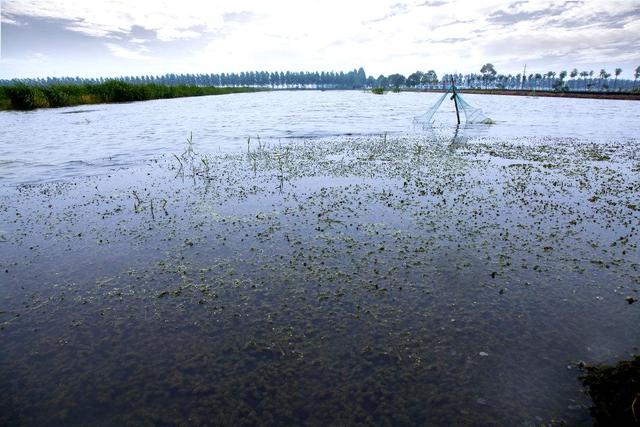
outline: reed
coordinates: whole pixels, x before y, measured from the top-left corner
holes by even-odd
[[[31,110],[39,108],[64,107],[87,104],[116,103],[195,96],[217,95],[258,91],[263,89],[244,87],[215,87],[182,85],[132,84],[115,80],[110,80],[100,84],[33,86],[20,83],[10,86],[0,87],[0,109]]]

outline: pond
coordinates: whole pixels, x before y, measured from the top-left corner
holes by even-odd
[[[455,127],[452,105],[445,103],[430,131],[414,126],[411,120],[437,100],[437,94],[296,91],[219,96],[0,114],[0,274],[0,425],[154,425],[163,424],[228,425],[281,424],[497,425],[590,424],[589,401],[580,384],[577,363],[611,362],[639,352],[640,340],[640,294],[640,154],[640,103],[619,101],[467,95],[467,102],[484,110],[497,124]]]

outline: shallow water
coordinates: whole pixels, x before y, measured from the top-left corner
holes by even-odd
[[[640,304],[625,301],[640,290],[640,178],[636,122],[604,127],[591,115],[596,106],[612,122],[637,116],[636,104],[618,101],[549,100],[509,97],[466,97],[487,111],[486,100],[497,100],[490,114],[499,124],[455,129],[443,124],[433,132],[414,131],[404,102],[430,95],[406,94],[378,97],[357,92],[297,92],[227,97],[227,104],[261,105],[288,125],[268,127],[259,114],[234,116],[240,134],[261,133],[247,148],[245,136],[203,125],[201,107],[215,98],[106,106],[130,111],[95,133],[112,147],[71,138],[69,151],[84,146],[96,158],[81,157],[81,166],[50,160],[49,166],[13,168],[0,190],[0,266],[3,277],[0,298],[0,424],[31,425],[285,424],[494,425],[589,424],[588,401],[581,388],[575,362],[611,362],[638,352]],[[159,119],[155,150],[139,154],[131,138],[141,138],[146,108],[169,118],[175,101],[196,104],[182,118],[191,125],[177,131]],[[401,110],[396,121],[349,120],[349,106],[364,105],[362,98]],[[99,155],[136,152],[127,168],[90,166]],[[343,112],[330,124],[315,109],[332,98]],[[570,119],[548,113],[549,105],[573,105]],[[54,114],[50,111],[22,114],[22,129],[27,130],[34,115]],[[531,118],[540,113],[550,117],[547,126],[536,125]],[[284,138],[287,129],[294,135],[325,135],[318,138]],[[193,152],[183,141],[194,130]],[[124,116],[137,123],[121,130]],[[286,110],[299,95],[299,109]]]
[[[81,175],[92,175],[113,167],[128,167],[178,149],[190,132],[206,152],[229,152],[246,149],[246,137],[276,140],[347,135],[422,134],[412,123],[413,118],[425,112],[441,95],[433,93],[391,93],[381,96],[359,91],[280,91],[151,101],[139,103],[102,105],[40,110],[31,112],[0,112],[0,183],[19,183],[58,179]],[[568,137],[587,138],[596,142],[625,139],[640,134],[640,106],[637,102],[583,99],[539,98],[509,96],[463,95],[470,104],[483,110],[501,126],[475,126],[473,134],[491,137]],[[435,117],[435,126],[450,135],[455,117],[452,102],[445,102]]]

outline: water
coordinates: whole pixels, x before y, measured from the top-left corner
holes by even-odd
[[[275,92],[2,114],[0,205],[0,424],[15,425],[254,425],[258,424],[323,425],[539,425],[562,419],[570,425],[590,425],[589,402],[578,380],[577,362],[612,363],[640,350],[640,304],[625,300],[640,294],[639,104],[634,102],[467,95],[468,103],[484,109],[497,125],[454,127],[452,106],[438,115],[435,131],[414,130],[411,119],[423,111],[438,95],[405,93],[380,96],[356,92]],[[195,153],[188,154],[185,140],[192,131]]]
[[[412,124],[412,119],[427,110],[439,98],[439,94],[405,93],[376,96],[366,92],[352,91],[288,91],[151,101],[140,103],[102,105],[40,110],[32,112],[0,112],[0,183],[15,183],[54,180],[81,175],[91,175],[115,167],[128,167],[181,148],[191,131],[204,152],[229,152],[246,149],[246,137],[278,141],[294,138],[312,138],[345,135],[420,133]],[[640,133],[640,104],[632,101],[464,95],[470,104],[483,110],[500,125],[477,127],[471,134],[489,137],[560,137],[587,138],[595,142],[625,139]],[[446,101],[435,117],[436,128],[444,128],[450,134],[455,117],[452,102]]]

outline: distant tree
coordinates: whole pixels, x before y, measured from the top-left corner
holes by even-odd
[[[148,75],[116,77],[109,79],[133,84],[190,85],[201,87],[218,86],[238,87],[245,86],[291,88],[336,88],[351,89],[377,86],[399,88],[403,86],[414,87],[418,85],[427,85],[431,87],[441,82],[443,89],[454,79],[458,86],[469,88],[490,87],[531,89],[546,88],[558,90],[592,90],[600,85],[600,90],[608,89],[611,75],[603,69],[596,75],[591,71],[579,71],[575,68],[569,73],[563,69],[557,76],[552,70],[542,75],[538,73],[527,75],[499,75],[492,64],[488,63],[481,68],[481,73],[459,74],[444,74],[440,80],[433,69],[426,72],[417,71],[405,78],[402,74],[381,75],[377,78],[367,76],[362,67],[346,72],[318,72],[288,71],[284,72],[246,71],[236,73],[206,74],[167,74],[156,76]],[[21,83],[41,87],[58,84],[78,85],[103,83],[105,78],[55,77],[0,80],[0,86],[10,86]],[[623,88],[636,88],[640,75],[640,65],[634,69],[634,82],[622,79],[619,88],[616,83],[622,72],[621,68],[615,68],[615,79],[613,87],[619,90]],[[568,82],[567,75],[573,80]],[[594,78],[601,80],[595,83]]]
[[[555,77],[556,73],[552,71],[549,71],[546,73],[547,79],[548,88],[551,89],[552,85],[552,79]]]
[[[622,69],[620,68],[616,68],[614,72],[615,74],[614,85],[614,89],[616,88],[617,84],[617,80],[619,76],[622,72]]]
[[[559,79],[557,80],[553,83],[553,87],[555,91],[564,91],[568,88],[567,87],[564,81],[567,75],[567,71],[563,70],[558,75]]]
[[[395,88],[393,89],[397,89],[404,85],[406,80],[405,76],[396,73],[388,76],[388,82],[389,86]]]
[[[608,89],[608,84],[605,83],[606,79],[607,79],[611,76],[610,75],[605,69],[601,69],[599,73],[600,81],[600,89],[602,90],[606,88]]]
[[[496,76],[497,72],[495,69],[494,65],[490,63],[484,64],[481,68],[480,72],[482,73],[484,82],[485,82],[485,87],[487,86],[487,82],[491,80]]]
[[[490,63],[486,63],[488,64],[483,65],[480,71],[482,74],[494,76],[498,73],[497,72],[495,69],[494,65]]]
[[[423,84],[427,84],[431,85],[439,83],[438,82],[438,77],[434,70],[429,70],[422,76],[422,80],[421,83]]]
[[[575,82],[576,77],[579,75],[577,68],[575,68],[570,72],[569,76],[571,80],[570,88],[571,87],[574,91],[577,87],[577,86]]]
[[[420,71],[416,71],[407,77],[406,81],[406,85],[410,87],[414,87],[420,84],[424,75],[424,73]]]
[[[363,68],[361,67],[357,70],[356,75],[356,82],[355,82],[357,87],[361,88],[365,86],[367,82],[367,77],[365,72]]]
[[[586,84],[587,78],[589,74],[587,71],[581,71],[579,74],[582,79],[582,83],[583,89],[586,89]]]
[[[536,73],[534,77],[536,82],[536,88],[538,88],[541,80],[542,80],[543,76],[540,73]]]
[[[385,88],[388,87],[388,78],[381,74],[377,79],[376,81],[376,85],[379,87]]]

